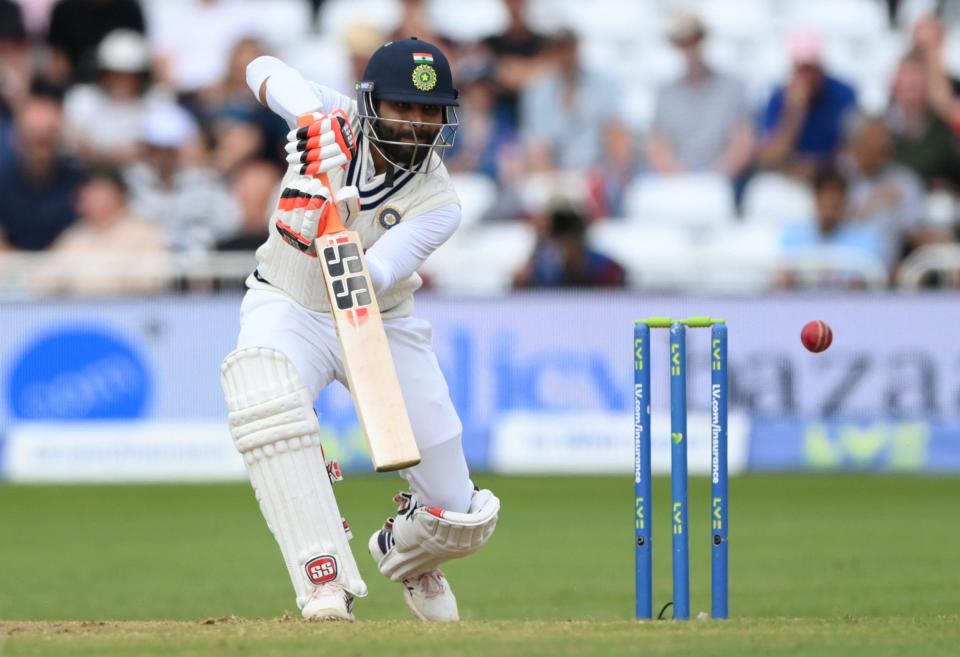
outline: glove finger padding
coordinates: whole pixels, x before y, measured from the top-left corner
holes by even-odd
[[[291,210],[289,226],[294,231],[301,234],[303,238],[312,241],[316,236],[316,229],[311,233],[304,229],[304,219],[308,206],[324,203],[329,195],[328,191],[319,180],[311,179],[302,179],[299,188],[300,193],[296,199]]]
[[[407,509],[396,517],[392,525],[393,545],[379,563],[380,572],[394,581],[399,581],[425,573],[448,561],[466,556],[475,552],[487,542],[495,529],[500,507],[499,499],[487,489],[474,492],[469,511],[464,513],[417,505],[415,497],[411,497]]]
[[[288,154],[287,161],[292,164],[302,164],[298,171],[302,175],[314,176],[326,173],[340,167],[344,167],[352,160],[355,143],[354,134],[346,113],[342,110],[338,110],[328,115],[314,114],[302,116],[301,121],[307,124],[288,133],[288,143],[285,148]]]
[[[323,230],[325,224],[323,220],[325,207],[330,194],[320,181],[305,177],[301,177],[293,180],[289,186],[283,191],[274,216],[274,222],[279,234],[285,241],[306,254],[316,258],[314,242],[319,231]]]

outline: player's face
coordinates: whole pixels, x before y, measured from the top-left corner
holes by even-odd
[[[396,162],[417,165],[425,158],[440,131],[444,115],[442,106],[386,101],[380,101],[378,115],[382,120],[377,122],[377,133],[383,142],[400,142],[412,144],[408,146],[395,144],[381,144],[385,154]]]

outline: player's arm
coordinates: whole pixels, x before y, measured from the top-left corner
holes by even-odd
[[[295,127],[299,116],[312,112],[327,113],[348,108],[352,99],[329,88],[310,83],[299,72],[276,57],[262,56],[255,59],[247,66],[246,75],[248,86],[261,103],[286,120],[291,127]]]
[[[366,253],[366,259],[371,280],[377,293],[389,289],[415,272],[431,254],[453,235],[461,221],[461,208],[457,203],[450,203],[416,217],[402,221],[386,232]]]

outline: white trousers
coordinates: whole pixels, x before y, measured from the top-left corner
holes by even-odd
[[[468,511],[473,490],[461,443],[462,425],[450,398],[449,391],[432,346],[432,329],[426,320],[411,317],[384,320],[384,326],[403,396],[422,458],[421,463],[400,473],[409,483],[412,491],[425,504],[460,512]],[[237,348],[268,347],[280,351],[293,363],[314,400],[322,389],[335,380],[348,386],[333,319],[329,314],[311,311],[301,306],[279,291],[252,289],[246,293],[241,308],[241,325]]]

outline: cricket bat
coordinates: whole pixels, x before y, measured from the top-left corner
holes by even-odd
[[[357,416],[369,446],[375,470],[379,472],[399,470],[418,464],[421,459],[400,387],[375,294],[358,234],[344,227],[337,205],[333,202],[324,232],[316,237],[315,244],[340,345],[342,358]],[[319,178],[331,195],[335,193],[326,174],[319,174]]]

